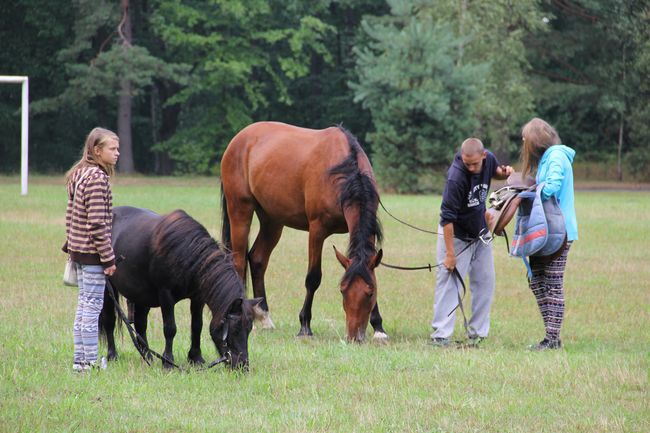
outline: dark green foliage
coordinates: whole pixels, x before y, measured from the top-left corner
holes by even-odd
[[[72,35],[68,29],[72,28],[73,18],[71,10],[49,0],[21,0],[3,3],[0,15],[0,37],[2,48],[0,52],[0,74],[29,76],[30,100],[55,94],[65,88],[67,84],[63,76],[63,68],[52,54],[71,41]],[[65,158],[71,160],[77,156],[70,147],[63,144],[75,136],[73,129],[84,122],[84,117],[64,110],[41,117],[42,122],[38,122],[32,117],[30,128],[30,167],[37,167],[40,171],[61,170],[58,161]],[[0,83],[0,172],[18,172],[20,168],[20,119],[21,85]],[[74,147],[77,153],[81,145]]]
[[[475,102],[478,98],[478,84],[486,78],[487,64],[457,64],[458,48],[463,40],[455,37],[448,26],[435,22],[430,13],[420,13],[413,8],[393,8],[393,16],[367,20],[363,22],[364,29],[372,40],[367,48],[357,50],[359,81],[351,84],[356,93],[356,99],[372,112],[374,130],[367,135],[373,147],[373,159],[378,177],[385,187],[399,191],[418,191],[419,178],[429,170],[440,169],[453,157],[454,150],[478,125],[473,115]]]
[[[619,145],[623,153],[633,151],[642,159],[648,140],[648,100],[650,89],[647,83],[650,47],[648,27],[650,23],[650,5],[642,1],[589,0],[580,2],[551,2],[542,7],[547,17],[549,30],[544,35],[527,41],[532,68],[531,81],[535,89],[537,114],[544,117],[556,126],[564,142],[578,150],[578,158],[590,160],[608,160],[615,159]]]
[[[192,64],[191,83],[172,98],[169,103],[180,104],[179,127],[176,134],[155,147],[168,151],[181,171],[204,172],[215,166],[231,137],[246,125],[256,120],[277,120],[272,116],[268,116],[273,104],[292,104],[292,99],[288,90],[291,82],[308,74],[312,55],[319,57],[326,62],[332,61],[323,41],[332,28],[314,16],[285,13],[276,2],[265,0],[224,0],[205,3],[183,4],[161,1],[152,21],[155,31],[168,47],[168,55]]]
[[[133,36],[131,46],[124,47],[116,30],[121,17],[120,2],[89,0],[18,0],[3,3],[0,19],[0,74],[30,76],[30,168],[39,172],[64,171],[78,156],[85,134],[96,124],[116,130],[120,87],[124,79],[131,83],[133,151],[136,170],[147,173],[215,173],[224,148],[237,131],[255,120],[276,120],[311,128],[322,128],[341,123],[359,138],[371,157],[382,186],[402,191],[430,191],[442,188],[439,180],[462,138],[475,134],[504,162],[515,163],[520,143],[519,128],[532,116],[540,116],[556,126],[564,142],[578,150],[577,160],[611,161],[647,180],[650,107],[650,6],[643,0],[484,1],[456,0],[213,0],[202,2],[183,0],[129,0]],[[20,85],[0,84],[0,172],[17,172],[20,165]]]

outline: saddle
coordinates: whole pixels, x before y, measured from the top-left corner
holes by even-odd
[[[563,251],[567,241],[566,231],[563,216],[555,197],[543,202],[540,196],[543,184],[536,185],[533,179],[529,177],[522,179],[521,173],[516,172],[509,176],[504,187],[492,192],[488,200],[490,207],[485,214],[487,226],[491,235],[505,236],[509,255],[522,258],[527,270],[529,279],[533,273],[527,257],[537,261],[546,262],[553,260],[559,256]],[[517,216],[514,238],[512,244],[512,250],[508,247],[509,243],[505,228],[515,215]]]
[[[505,186],[491,193],[488,199],[490,206],[486,211],[485,216],[488,229],[491,234],[499,236],[507,236],[505,232],[505,228],[515,215],[522,200],[519,194],[526,191],[533,191],[535,182],[529,175],[523,180],[520,172],[514,172],[506,180]]]

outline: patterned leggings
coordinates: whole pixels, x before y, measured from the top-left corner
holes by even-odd
[[[560,336],[560,332],[563,320],[565,304],[564,299],[563,277],[568,254],[572,241],[569,241],[561,255],[551,262],[543,262],[534,258],[536,257],[530,257],[530,263],[532,271],[532,277],[529,282],[529,286],[535,296],[544,323],[546,334],[546,339],[551,340],[558,340]]]
[[[99,316],[103,305],[105,282],[105,277],[102,266],[98,265],[81,265],[77,263],[78,281],[79,292],[77,308],[73,328],[74,352],[74,364],[93,364],[97,361],[98,355],[98,334]]]

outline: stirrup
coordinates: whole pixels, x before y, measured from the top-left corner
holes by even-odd
[[[489,245],[493,240],[494,238],[491,233],[487,229],[483,228],[480,232],[478,236],[478,240],[479,238],[485,245]]]

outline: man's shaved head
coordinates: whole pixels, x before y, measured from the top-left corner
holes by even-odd
[[[468,138],[462,143],[461,148],[461,154],[469,156],[474,155],[478,153],[483,153],[484,149],[483,143],[477,138]]]

